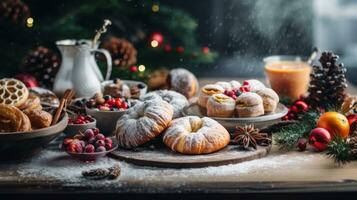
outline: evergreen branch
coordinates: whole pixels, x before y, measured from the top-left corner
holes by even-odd
[[[354,157],[351,152],[351,148],[350,145],[347,141],[347,140],[340,138],[336,138],[338,139],[334,139],[329,145],[327,151],[327,156],[333,159],[334,159],[335,162],[341,164],[345,164],[349,162],[354,159]]]
[[[296,144],[300,138],[307,138],[312,129],[316,127],[316,120],[319,116],[319,112],[309,111],[311,112],[304,113],[302,116],[302,120],[283,126],[278,130],[273,133],[274,134],[274,138],[277,143],[281,149],[290,149],[295,148]]]

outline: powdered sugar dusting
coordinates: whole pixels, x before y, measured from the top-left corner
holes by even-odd
[[[144,190],[157,191],[167,187],[174,188],[188,186],[193,183],[206,182],[235,182],[251,180],[260,181],[278,181],[284,179],[284,176],[288,176],[294,174],[295,178],[304,178],[304,180],[312,177],[316,178],[316,175],[309,174],[309,169],[318,168],[316,163],[321,163],[331,169],[333,162],[326,159],[323,154],[294,152],[290,153],[274,152],[267,157],[241,163],[212,167],[176,169],[138,166],[107,157],[100,158],[95,163],[85,163],[72,158],[64,152],[53,149],[51,150],[45,150],[33,158],[16,166],[18,174],[22,177],[36,178],[40,177],[44,178],[48,177],[62,182],[66,185],[73,186],[96,187],[120,190],[129,190],[133,191],[140,190]],[[121,167],[121,174],[117,180],[90,180],[84,179],[81,175],[81,171],[97,168],[107,168],[112,166],[116,163],[119,163]]]

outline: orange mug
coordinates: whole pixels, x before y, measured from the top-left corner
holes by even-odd
[[[264,58],[265,68],[265,72],[267,80],[270,85],[272,89],[276,91],[280,97],[287,97],[292,100],[296,100],[302,95],[306,93],[309,85],[311,66],[304,60],[299,56],[272,56]]]

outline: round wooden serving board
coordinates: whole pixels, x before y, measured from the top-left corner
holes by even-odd
[[[131,163],[138,165],[145,166],[150,166],[170,168],[192,168],[223,165],[243,162],[260,158],[266,156],[269,152],[272,146],[258,146],[258,150],[252,150],[248,151],[240,150],[237,146],[229,145],[220,151],[211,154],[201,155],[183,155],[172,151],[167,148],[150,149],[147,147],[142,147],[135,150],[136,151],[123,149],[120,148],[115,151],[111,152],[110,156]]]

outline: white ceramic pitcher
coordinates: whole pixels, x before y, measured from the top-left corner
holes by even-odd
[[[66,89],[74,89],[77,97],[90,97],[101,90],[101,82],[103,81],[103,77],[99,69],[95,60],[94,53],[97,52],[101,53],[105,56],[107,65],[107,72],[104,80],[108,80],[110,77],[112,69],[112,60],[110,55],[107,50],[103,49],[92,48],[91,41],[87,40],[63,40],[55,42],[61,52],[62,58],[61,66],[56,76],[54,83],[53,91],[59,96],[63,95]]]

